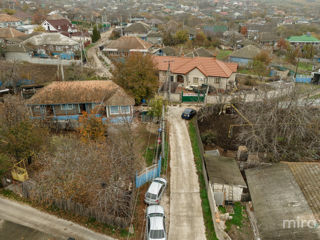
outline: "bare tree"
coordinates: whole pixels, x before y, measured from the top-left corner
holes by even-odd
[[[247,124],[247,126],[240,127],[240,132],[238,136],[238,140],[246,145],[250,151],[262,153],[266,160],[273,161],[287,161],[314,160],[319,159],[320,151],[320,140],[319,136],[320,130],[320,110],[313,107],[313,101],[301,98],[297,91],[293,91],[285,96],[278,98],[271,98],[266,94],[260,97],[261,101],[248,104],[239,104],[239,108],[242,113],[250,121],[251,125],[242,118],[238,118],[239,124]]]

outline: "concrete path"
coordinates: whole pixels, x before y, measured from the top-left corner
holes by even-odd
[[[205,240],[206,238],[199,189],[198,177],[196,173],[196,169],[190,140],[186,123],[186,121],[181,119],[181,114],[185,108],[173,107],[169,107],[168,118],[170,126],[170,151],[171,157],[170,164],[171,170],[170,193],[170,215],[169,236],[169,240],[178,240],[182,239],[187,240]]]
[[[37,230],[46,233],[55,237],[55,239],[68,239],[68,237],[72,237],[78,240],[113,240],[113,238],[94,232],[86,228],[72,222],[61,219],[57,217],[40,211],[27,205],[23,204],[0,197],[0,219],[1,219]]]

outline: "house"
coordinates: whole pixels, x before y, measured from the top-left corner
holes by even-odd
[[[141,22],[137,22],[127,26],[124,30],[124,34],[127,36],[134,36],[142,38],[141,39],[145,40],[147,39],[147,35],[150,33],[151,29],[151,28],[148,24]]]
[[[153,56],[154,55],[161,56],[178,56],[178,52],[177,49],[173,48],[174,47],[170,47],[166,46],[168,47],[159,48],[152,51]]]
[[[206,35],[211,36],[222,36],[227,30],[228,32],[228,27],[223,25],[208,25],[203,27],[203,31]]]
[[[319,186],[320,164],[317,162],[282,162],[268,166],[264,166],[245,170],[245,172],[254,210],[253,212],[257,221],[257,225],[260,237],[265,240],[277,240],[288,239],[292,240],[309,239],[320,239],[320,230],[319,226],[320,216],[320,195]]]
[[[253,45],[248,45],[236,51],[235,51],[229,55],[229,61],[237,63],[240,65],[245,66],[252,62],[255,57],[261,52],[260,48],[257,47]]]
[[[44,33],[36,35],[35,35],[23,41],[22,44],[31,46],[35,48],[38,54],[44,54],[48,56],[55,55],[60,55],[60,53],[63,53],[68,55],[70,57],[66,57],[68,58],[73,56],[76,51],[80,50],[80,44],[76,41],[69,38],[59,33]]]
[[[149,42],[154,45],[156,44],[161,45],[163,41],[162,33],[158,32],[150,31],[152,32],[149,32],[146,38],[146,41]]]
[[[170,62],[170,78],[172,82],[176,82],[180,83],[183,87],[196,86],[200,86],[203,84],[207,84],[217,89],[222,90],[232,89],[235,84],[235,80],[237,68],[238,64],[234,63],[223,62],[214,58],[200,57],[196,57],[192,58],[188,57],[155,56],[154,56],[153,58],[156,65],[159,71],[159,81],[163,83],[167,81],[167,75],[168,65]]]
[[[8,44],[4,49],[6,62],[7,61],[25,61],[29,62],[28,60],[32,58],[32,51],[33,49],[27,47],[22,44]]]
[[[30,34],[34,32],[34,29],[38,27],[39,26],[34,24],[32,25],[22,25],[16,28],[17,30],[22,32],[26,34]]]
[[[14,28],[18,26],[22,25],[22,21],[18,18],[14,16],[6,14],[0,14],[0,28],[12,27]]]
[[[279,41],[280,37],[275,33],[265,32],[261,32],[263,33],[260,33],[259,37],[259,41],[261,44],[273,46]]]
[[[214,54],[208,50],[202,47],[198,48],[191,52],[185,55],[185,57],[215,57],[215,54]]]
[[[93,113],[100,117],[105,121],[116,123],[126,120],[131,121],[133,116],[133,107],[135,103],[133,98],[126,94],[124,90],[113,82],[109,80],[92,80],[88,81],[79,81],[53,82],[41,89],[27,101],[27,105],[29,108],[33,119],[51,119],[59,121],[72,120],[79,120],[79,118],[84,112]]]
[[[12,28],[8,27],[10,28],[0,28],[0,42],[5,42],[6,39],[16,38],[22,36],[26,35],[25,34],[21,32],[16,30],[17,29]]]
[[[57,32],[67,34],[73,33],[78,31],[74,26],[69,20],[62,18],[64,19],[60,19],[50,20],[48,19],[44,21],[41,25],[46,31],[51,32]]]
[[[131,52],[138,52],[149,53],[151,49],[152,45],[151,43],[145,41],[138,37],[130,36],[124,36],[116,40],[111,41],[106,45],[104,47],[103,52],[107,54],[105,55],[112,56],[126,56]]]
[[[307,35],[297,36],[292,36],[287,39],[290,43],[290,44],[297,45],[311,44],[316,45],[320,44],[320,40],[315,37],[314,37],[309,34],[305,34]]]
[[[22,11],[16,11],[13,16],[14,16],[22,21],[23,25],[27,25],[31,24],[32,20],[32,15]]]
[[[224,157],[211,154],[212,151],[206,151],[204,156],[205,160],[207,173],[209,180],[217,205],[223,205],[226,203],[238,202],[242,200],[243,191],[247,191],[247,186],[241,174],[240,170],[236,161],[234,158]]]

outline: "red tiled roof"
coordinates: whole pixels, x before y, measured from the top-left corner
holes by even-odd
[[[172,73],[181,74],[186,74],[196,68],[200,71],[206,76],[225,77],[230,77],[232,73],[236,72],[238,65],[235,63],[229,63],[223,62],[214,58],[200,57],[189,58],[187,57],[182,57],[160,56],[154,56],[154,61],[157,66],[158,70],[163,71],[167,71],[168,67],[168,61],[174,61],[170,63],[170,69]]]

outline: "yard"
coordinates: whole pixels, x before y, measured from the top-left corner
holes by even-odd
[[[233,205],[223,206],[219,206],[219,212],[223,214],[228,212],[232,218],[231,220],[227,220],[226,223],[226,231],[231,238],[233,240],[254,240],[254,236],[251,227],[245,208],[245,204],[243,203],[238,202]]]
[[[226,58],[233,52],[229,50],[220,50],[217,55],[216,58],[219,60],[226,60]]]
[[[13,63],[5,61],[0,61],[0,81],[5,81],[11,78],[18,80],[21,79],[26,79],[33,80],[37,84],[46,84],[58,80],[57,71],[57,65],[30,64],[32,63]],[[83,68],[83,70],[80,69],[80,66],[64,66],[64,74],[65,80],[80,80],[91,79],[95,77],[94,71],[88,68]]]

